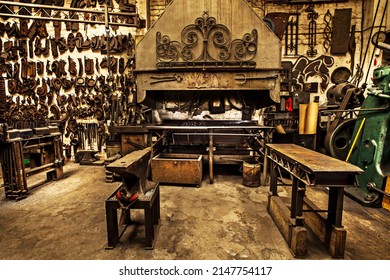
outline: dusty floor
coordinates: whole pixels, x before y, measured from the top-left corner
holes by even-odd
[[[114,250],[106,250],[105,199],[119,186],[121,182],[105,183],[105,172],[103,166],[83,166],[73,163],[67,163],[64,168],[65,179],[44,184],[32,190],[27,198],[19,201],[11,201],[4,198],[4,189],[0,187],[0,259],[20,260],[39,259],[76,259],[112,259],[209,260],[252,260],[261,259],[284,260],[293,258],[283,238],[266,210],[268,188],[262,187],[251,188],[243,186],[240,174],[217,169],[213,186],[208,184],[207,175],[200,188],[161,185],[161,226],[154,250],[144,250],[142,212],[137,212],[134,219],[140,222],[128,228]],[[383,209],[364,208],[345,197],[344,225],[347,230],[347,239],[345,259],[390,259],[390,213]],[[329,255],[312,235],[309,239],[307,259],[330,259]],[[323,191],[311,194],[320,202],[324,196]],[[280,196],[288,195],[282,186]]]

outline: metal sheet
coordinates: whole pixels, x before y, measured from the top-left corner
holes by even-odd
[[[332,31],[332,39],[331,54],[346,54],[348,51],[349,37],[351,21],[352,9],[351,8],[347,9],[336,9],[332,21],[333,21],[332,26],[333,30]]]

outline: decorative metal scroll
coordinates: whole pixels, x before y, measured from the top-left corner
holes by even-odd
[[[307,54],[309,57],[313,57],[317,55],[317,51],[315,48],[317,43],[316,41],[317,29],[317,25],[316,20],[318,17],[318,13],[313,10],[308,14],[308,20],[310,20],[309,25],[309,30],[308,41],[309,51],[308,49]]]
[[[295,62],[293,66],[292,73],[292,85],[294,91],[303,91],[304,85],[307,81],[308,78],[317,76],[321,78],[320,84],[322,91],[325,91],[331,81],[330,76],[330,69],[334,64],[334,58],[331,56],[322,55],[313,60],[301,55]]]
[[[286,28],[285,35],[285,55],[292,55],[297,56],[298,54],[298,32],[299,20],[299,16],[300,15],[296,14],[295,15],[291,15],[289,21],[288,19],[288,24]]]
[[[330,24],[332,20],[332,16],[329,10],[328,9],[326,13],[324,16],[324,21],[325,25],[323,33],[324,39],[323,46],[324,48],[326,53],[328,53],[329,49],[330,49],[331,43],[332,30]]]
[[[204,12],[203,16],[196,19],[194,24],[189,25],[184,28],[181,33],[181,42],[171,40],[169,36],[160,34],[162,33],[157,31],[156,38],[156,51],[158,62],[156,66],[158,69],[175,68],[253,68],[257,65],[252,59],[255,57],[257,50],[257,44],[258,34],[256,28],[249,33],[244,34],[243,39],[236,39],[232,40],[230,31],[226,26],[217,23],[215,18],[209,16],[207,12]]]

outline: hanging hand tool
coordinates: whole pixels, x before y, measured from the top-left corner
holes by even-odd
[[[235,80],[240,82],[241,85],[244,85],[247,81],[252,80],[263,80],[274,79],[278,78],[278,75],[269,76],[265,77],[249,77],[245,75],[247,74],[242,73],[239,73],[235,74]]]
[[[161,77],[151,76],[150,78],[156,81],[151,81],[150,84],[153,84],[167,82],[174,81],[181,82],[183,79],[183,77],[179,75],[175,75],[171,76],[165,76]]]

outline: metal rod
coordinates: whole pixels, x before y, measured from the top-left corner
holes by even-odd
[[[0,5],[15,6],[30,7],[38,9],[48,9],[52,10],[69,11],[84,13],[89,13],[102,14],[106,13],[104,11],[91,9],[83,9],[67,7],[62,7],[45,5],[41,5],[25,3],[12,2],[8,1],[0,1]],[[109,15],[128,16],[138,16],[138,14],[137,13],[133,13],[113,12],[109,12]],[[6,14],[6,16],[10,17],[10,14]]]
[[[372,189],[388,197],[390,197],[390,193],[388,193],[376,187],[371,184],[370,183],[367,187],[369,188],[367,189]]]
[[[346,112],[350,112],[371,111],[375,112],[378,111],[387,111],[390,107],[389,105],[383,108],[379,108],[361,109],[349,109],[341,110],[337,109],[331,110],[324,110],[320,112],[322,113],[329,113]]]
[[[373,92],[369,92],[368,95],[375,96],[381,98],[390,99],[390,95],[380,93],[381,91],[379,92],[375,91]]]
[[[106,4],[105,7],[104,15],[105,23],[105,28],[107,39],[107,57],[108,73],[111,78],[112,74],[111,66],[110,51],[110,26],[109,19],[108,4]]]
[[[207,136],[213,134],[211,135],[218,136],[250,136],[252,137],[259,136],[259,134],[242,134],[236,133],[238,134],[232,133],[212,133],[206,132],[204,133],[173,133],[172,135],[191,135],[198,136],[205,135]]]
[[[105,23],[101,21],[88,21],[80,19],[64,19],[60,18],[40,17],[36,17],[25,15],[13,15],[2,13],[0,13],[0,17],[11,17],[16,18],[33,19],[48,20],[55,21],[70,22],[74,22],[91,24],[95,24],[104,25]],[[138,27],[138,25],[136,24],[118,23],[112,22],[114,23],[110,23],[110,25],[122,26],[129,27]]]
[[[356,135],[354,139],[350,149],[348,153],[347,157],[345,161],[348,162],[351,155],[355,147],[356,143],[357,140],[360,134],[366,120],[366,118],[363,118],[361,123],[359,127]]]
[[[209,148],[208,146],[209,152],[209,180],[210,184],[213,184],[214,180],[213,166],[214,162],[213,154],[214,150],[213,134],[213,130],[211,128],[209,131]]]

